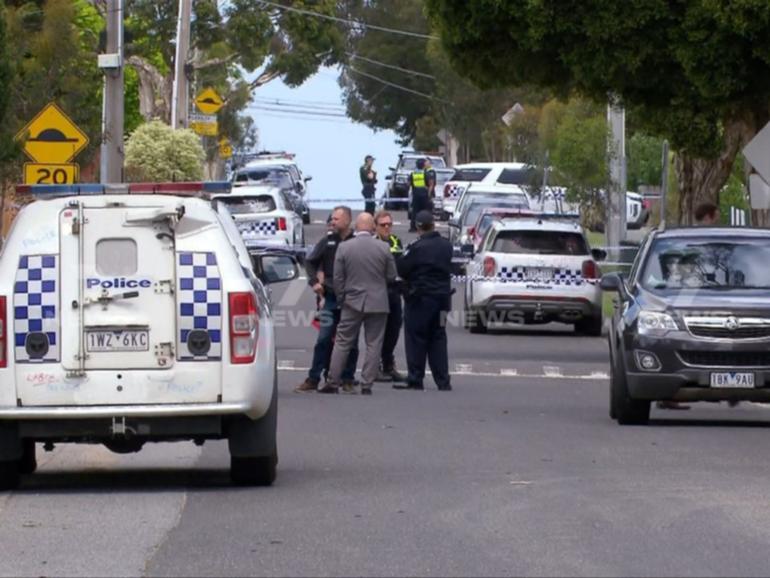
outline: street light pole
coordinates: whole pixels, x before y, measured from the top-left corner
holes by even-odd
[[[192,0],[179,0],[179,4],[175,58],[175,71],[172,92],[171,123],[172,129],[185,128],[188,123],[188,86],[185,68],[190,42],[190,32],[192,5]]]
[[[124,81],[123,58],[124,38],[123,34],[124,0],[108,0],[106,15],[106,53],[99,56],[99,65],[104,71],[105,77],[103,90],[102,141],[100,152],[100,182],[105,183],[122,182],[124,153],[123,149],[124,127]]]
[[[625,163],[626,159],[625,150],[625,111],[623,107],[611,101],[608,106],[608,122],[610,129],[611,138],[608,146],[610,186],[606,196],[608,209],[607,240],[608,246],[614,249],[619,247],[622,241],[626,240],[626,178]]]

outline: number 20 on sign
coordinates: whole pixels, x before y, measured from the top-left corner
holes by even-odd
[[[24,180],[25,184],[75,184],[79,179],[79,165],[75,163],[52,164],[32,163],[24,163]]]

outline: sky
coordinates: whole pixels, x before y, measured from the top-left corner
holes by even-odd
[[[346,118],[319,118],[249,109],[259,130],[260,150],[271,150],[293,152],[300,167],[306,176],[311,175],[313,179],[308,185],[308,199],[312,206],[332,206],[334,202],[319,204],[321,200],[342,199],[361,199],[361,186],[358,171],[366,154],[375,156],[375,169],[378,173],[377,196],[383,193],[389,166],[393,166],[402,147],[397,144],[395,132],[389,131],[374,131],[362,124],[358,124]],[[335,68],[324,68],[298,88],[289,88],[281,80],[277,79],[255,90],[252,95],[261,101],[265,99],[278,99],[285,102],[300,101],[343,106],[342,93],[337,81],[338,73]],[[355,209],[363,209],[363,201],[350,206]]]

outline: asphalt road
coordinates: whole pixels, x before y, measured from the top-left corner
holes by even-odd
[[[293,394],[293,386],[304,378],[315,330],[296,322],[300,312],[312,312],[313,302],[303,280],[274,290],[276,319],[285,318],[279,333],[280,382],[279,477],[273,488],[247,489],[229,487],[227,443],[155,445],[136,455],[118,456],[100,447],[62,446],[42,455],[39,473],[25,478],[20,490],[0,495],[0,575],[297,576],[641,575],[646,576],[766,575],[770,522],[770,450],[766,445],[769,421],[764,407],[745,403],[732,410],[723,405],[696,406],[688,412],[655,411],[650,427],[619,427],[607,417],[606,346],[601,338],[574,337],[569,327],[557,325],[472,336],[460,328],[449,328],[454,392],[438,392],[429,385],[425,392],[397,391],[379,384],[372,397]],[[309,238],[319,235],[321,224],[309,227]]]

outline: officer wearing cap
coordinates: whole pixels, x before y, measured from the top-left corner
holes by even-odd
[[[418,212],[431,209],[430,194],[431,188],[435,186],[435,171],[426,171],[426,159],[421,158],[416,161],[416,170],[410,174],[411,197],[410,216],[410,232],[416,232],[416,224],[415,219]],[[430,181],[432,175],[433,182]]]
[[[421,210],[415,216],[415,221],[420,237],[410,244],[396,264],[399,276],[407,283],[404,314],[405,344],[408,372],[406,388],[422,390],[425,372],[426,356],[438,390],[451,391],[448,363],[447,337],[445,325],[447,312],[451,311],[451,271],[453,251],[451,243],[434,230],[434,220],[431,210]]]
[[[365,211],[373,215],[375,211],[375,204],[374,199],[376,191],[377,175],[373,168],[374,157],[371,155],[367,155],[363,164],[360,169],[360,177],[362,185],[362,196],[366,199],[365,206]]]

